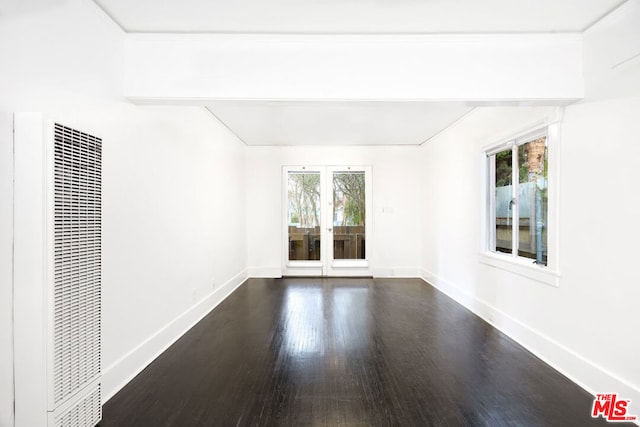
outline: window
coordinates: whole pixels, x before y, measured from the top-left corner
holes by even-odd
[[[481,248],[479,259],[481,263],[552,286],[560,286],[560,268],[558,252],[559,234],[558,212],[560,203],[559,180],[559,162],[560,126],[563,110],[558,108],[554,113],[547,116],[536,126],[486,148],[482,151],[482,185],[484,194]]]
[[[548,157],[546,129],[543,133],[512,141],[505,147],[499,151],[488,155],[491,208],[490,217],[492,222],[490,247],[491,251],[506,253],[525,258],[533,259],[536,264],[547,265],[548,187]]]

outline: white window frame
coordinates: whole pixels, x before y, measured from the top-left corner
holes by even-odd
[[[482,152],[481,164],[482,178],[482,227],[481,248],[479,258],[481,263],[531,279],[535,281],[556,287],[560,286],[559,251],[559,204],[560,200],[559,175],[559,156],[561,109],[556,117],[539,122],[507,138],[485,147]],[[495,247],[495,211],[492,178],[492,169],[496,165],[491,165],[490,156],[506,149],[516,147],[541,136],[547,136],[548,175],[547,251],[547,266],[536,264],[533,259],[517,256],[517,233],[514,233],[512,246],[514,250],[511,254],[496,252]],[[514,170],[517,170],[518,155],[513,155]],[[514,207],[513,217],[518,219],[517,202]],[[515,198],[518,185],[514,185],[513,189]]]

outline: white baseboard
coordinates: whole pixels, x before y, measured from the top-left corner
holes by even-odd
[[[517,342],[553,368],[594,396],[598,393],[618,393],[623,399],[631,399],[630,414],[640,416],[640,389],[549,337],[539,332],[484,301],[466,292],[454,284],[445,280],[426,270],[422,270],[422,277],[426,282],[447,295]]]
[[[247,269],[239,273],[213,291],[179,316],[144,341],[139,345],[103,371],[102,381],[103,403],[107,401],[136,376],[140,372],[220,303],[248,279]]]
[[[282,268],[278,267],[266,267],[264,268],[249,268],[248,272],[248,277],[253,278],[282,278]]]

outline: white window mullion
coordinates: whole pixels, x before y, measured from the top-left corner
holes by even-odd
[[[512,225],[512,253],[513,257],[518,257],[519,233],[519,202],[518,198],[519,192],[519,175],[518,152],[518,147],[515,143],[512,148]]]

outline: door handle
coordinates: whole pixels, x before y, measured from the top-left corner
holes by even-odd
[[[332,231],[332,228],[327,228],[327,231],[330,232]]]

